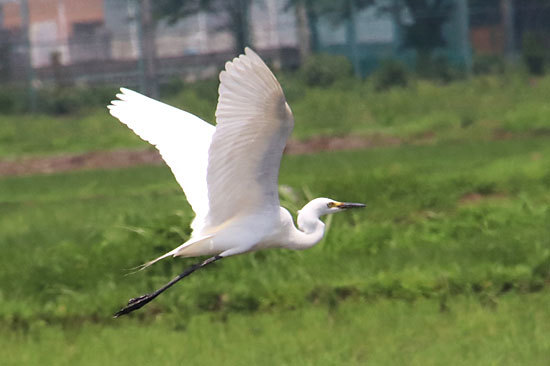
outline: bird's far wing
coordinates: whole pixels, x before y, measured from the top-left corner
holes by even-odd
[[[208,197],[206,181],[208,158],[208,151],[215,128],[192,114],[170,106],[125,88],[121,88],[121,94],[117,94],[118,100],[113,100],[108,107],[111,114],[135,132],[139,137],[155,146],[167,164],[171,169],[176,179],[184,191],[188,200],[196,214],[196,218],[191,226],[195,230],[200,230],[204,222],[204,218],[208,211]]]
[[[244,54],[225,64],[226,70],[220,73],[219,98],[216,113],[217,125],[210,148],[207,174],[208,192],[210,208],[206,221],[206,228],[217,226],[238,215],[243,215],[260,210],[273,210],[277,215],[279,211],[279,200],[277,187],[280,162],[287,139],[292,130],[294,122],[291,110],[286,102],[282,89],[275,77],[259,56],[247,47]]]

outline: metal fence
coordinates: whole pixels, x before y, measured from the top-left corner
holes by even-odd
[[[177,77],[189,80],[212,77],[226,61],[237,53],[238,33],[231,26],[232,8],[226,7],[192,12],[172,23],[154,17],[154,0],[2,0],[0,6],[0,85],[26,85],[34,89],[45,85],[106,84],[137,86],[145,89],[152,78],[161,83]],[[527,47],[534,53],[543,53],[550,48],[550,0],[434,0],[430,1],[380,0],[369,2],[357,0],[326,1],[256,0],[229,0],[210,3],[245,7],[246,33],[242,38],[258,50],[275,67],[296,68],[310,51],[344,54],[353,62],[357,75],[364,76],[373,71],[384,59],[400,59],[413,66],[423,50],[432,51],[450,63],[470,71],[477,55],[502,56],[513,62]],[[425,43],[431,39],[434,43],[431,50]],[[322,12],[317,4],[329,4]]]

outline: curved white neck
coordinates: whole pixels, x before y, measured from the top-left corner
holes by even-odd
[[[299,213],[297,219],[298,229],[294,229],[288,246],[289,248],[298,250],[310,248],[319,242],[323,238],[324,234],[325,225],[319,218],[320,214],[306,205]]]

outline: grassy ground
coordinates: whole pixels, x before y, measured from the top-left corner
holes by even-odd
[[[321,244],[305,252],[273,250],[226,259],[191,276],[131,317],[114,320],[110,316],[130,298],[158,287],[195,260],[166,260],[143,272],[127,276],[127,270],[176,246],[188,238],[191,211],[167,167],[145,166],[113,171],[84,171],[28,177],[5,177],[0,180],[0,353],[2,364],[130,364],[156,363],[227,364],[335,364],[490,365],[545,365],[550,357],[549,315],[550,253],[550,154],[547,104],[543,101],[549,78],[532,85],[516,80],[498,81],[488,78],[441,87],[420,83],[413,88],[363,96],[372,102],[364,108],[360,85],[330,91],[289,89],[298,121],[309,113],[316,126],[297,122],[297,137],[320,133],[388,134],[415,141],[431,130],[432,144],[395,146],[361,151],[336,152],[284,157],[280,180],[283,204],[294,212],[313,196],[368,203],[367,210],[340,214],[328,219],[329,232]],[[0,156],[14,156],[105,148],[145,146],[118,124],[98,114],[84,119],[69,117],[48,125],[50,119],[42,116],[17,125],[9,116],[0,126]],[[210,113],[208,92],[185,91],[197,99],[197,113]],[[334,112],[319,113],[308,98],[319,101],[317,110],[333,103]],[[333,123],[336,116],[344,116],[340,124]],[[511,132],[514,139],[497,138]],[[51,142],[54,135],[65,136],[56,142]]]
[[[547,365],[550,354],[550,314],[547,310],[550,295],[546,292],[526,295],[508,294],[499,298],[497,306],[489,307],[481,305],[476,298],[459,296],[448,310],[440,311],[437,301],[425,299],[414,302],[379,300],[370,302],[346,301],[336,308],[311,305],[299,309],[249,315],[231,314],[222,319],[212,315],[198,315],[185,324],[173,316],[160,317],[146,324],[126,319],[122,323],[102,324],[87,323],[69,328],[38,323],[27,330],[4,331],[1,340],[2,365],[89,365],[106,364],[129,365],[144,364],[167,365],[182,364],[205,365],[471,365]]]
[[[520,293],[543,290],[550,274],[549,227],[550,148],[546,138],[527,140],[392,148],[364,151],[285,157],[280,183],[288,185],[296,197],[285,196],[284,203],[293,210],[302,205],[309,194],[368,203],[368,210],[334,216],[327,238],[322,244],[306,252],[269,251],[233,258],[191,277],[177,289],[169,292],[142,312],[150,317],[159,312],[180,309],[185,315],[212,311],[249,313],[301,307],[313,302],[330,306],[344,299],[398,298],[411,300],[426,297],[439,299],[443,308],[457,294],[474,294],[490,305],[499,294],[510,291]],[[183,261],[166,261],[138,274],[126,276],[124,271],[181,243],[188,235],[187,227],[191,214],[178,187],[166,167],[137,167],[118,171],[90,171],[46,176],[7,178],[0,182],[2,249],[0,280],[2,299],[0,317],[9,324],[26,324],[39,320],[62,323],[90,319],[105,321],[126,299],[156,287],[182,268]]]
[[[406,141],[423,141],[428,138],[435,141],[452,141],[468,139],[485,140],[512,134],[517,135],[550,133],[549,122],[550,108],[547,97],[550,93],[550,76],[533,81],[518,75],[509,75],[505,78],[488,76],[444,85],[423,81],[419,81],[407,88],[397,88],[384,92],[373,92],[371,84],[352,81],[338,84],[330,88],[308,88],[291,77],[283,77],[281,81],[296,118],[294,138],[303,139],[320,135],[354,135],[397,137]],[[24,154],[34,155],[122,148],[139,148],[147,146],[108,114],[105,107],[63,117],[6,115],[0,117],[0,157],[14,157]],[[217,82],[203,82],[187,89],[165,101],[196,114],[212,123],[217,99]]]

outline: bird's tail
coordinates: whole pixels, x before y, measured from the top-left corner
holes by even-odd
[[[162,255],[157,258],[147,262],[135,268],[138,272],[165,258],[170,256],[174,256],[174,257],[178,255],[180,251],[187,247],[202,241],[214,237],[212,235],[205,236],[196,238],[192,238],[176,248]]]

